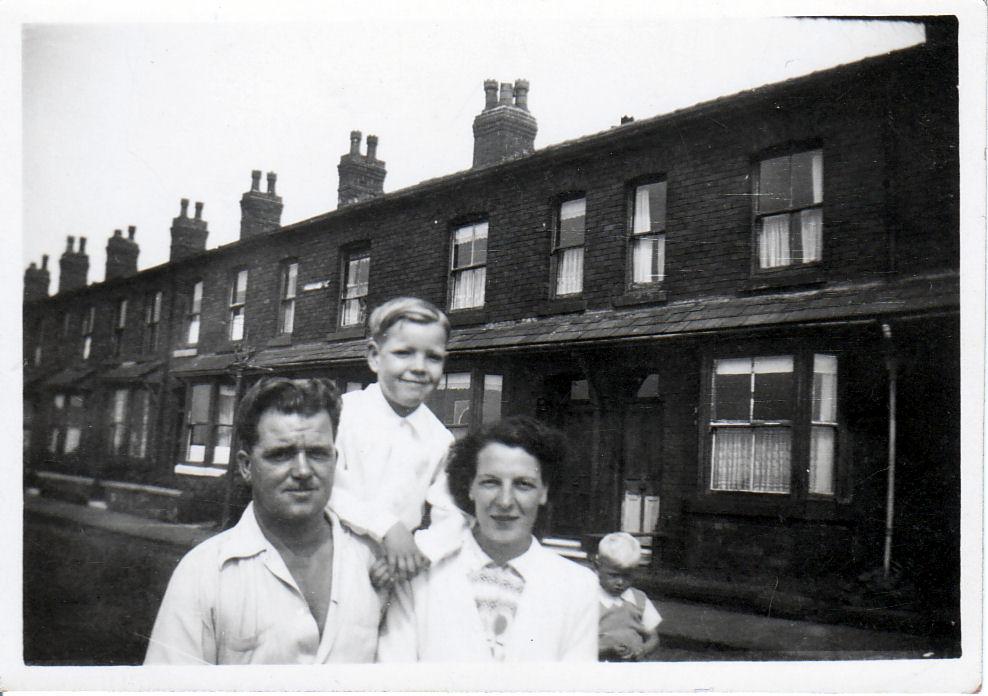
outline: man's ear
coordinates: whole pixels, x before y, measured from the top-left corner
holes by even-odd
[[[380,349],[375,339],[371,338],[368,342],[367,347],[367,362],[370,370],[376,374],[377,374],[380,360]]]
[[[239,450],[236,455],[239,472],[245,482],[250,483],[251,481],[250,456],[245,450]]]
[[[548,486],[544,486],[539,500],[539,505],[542,506],[546,505],[548,498],[549,491]]]

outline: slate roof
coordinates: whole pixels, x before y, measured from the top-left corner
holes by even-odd
[[[902,281],[881,281],[847,284],[803,291],[741,297],[712,297],[687,300],[656,306],[588,311],[582,314],[562,315],[453,330],[449,346],[452,353],[513,347],[585,344],[690,335],[750,328],[812,323],[845,322],[853,320],[959,309],[959,276],[950,272]]]
[[[959,311],[959,275],[954,271],[902,280],[846,283],[823,288],[738,297],[711,297],[687,300],[660,305],[590,311],[453,329],[449,346],[451,354],[501,350],[564,347],[691,336],[759,327],[780,327],[818,323],[829,323]],[[261,367],[299,367],[363,362],[365,339],[359,338],[341,342],[304,344],[260,350],[250,362]],[[194,367],[201,371],[209,358],[225,358],[227,363],[216,369],[222,371],[232,360],[232,355],[198,357]],[[175,371],[188,372],[193,370],[192,362]]]

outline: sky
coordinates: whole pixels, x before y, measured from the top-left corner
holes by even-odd
[[[24,24],[21,34],[22,156],[22,268],[49,253],[53,292],[57,288],[58,262],[68,235],[87,237],[91,283],[104,278],[106,242],[114,230],[136,225],[141,270],[167,261],[170,226],[182,198],[203,202],[210,249],[237,240],[241,196],[250,186],[251,169],[277,172],[277,188],[284,201],[283,224],[299,221],[336,208],[338,158],[348,150],[351,129],[379,136],[378,157],[387,163],[386,193],[471,167],[473,118],[484,106],[483,80],[530,80],[529,109],[539,122],[536,149],[617,126],[623,115],[646,118],[703,101],[918,43],[924,38],[921,26],[902,22],[751,17],[686,18],[657,12],[658,5],[635,5],[619,19],[579,3],[568,5],[533,3],[510,14],[410,11],[339,11],[304,20],[289,12],[286,21],[220,21],[200,12],[189,21],[133,22],[133,17],[108,15]]]

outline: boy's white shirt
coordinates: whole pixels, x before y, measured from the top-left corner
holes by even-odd
[[[330,505],[337,514],[354,529],[380,542],[391,527],[400,520],[410,531],[421,525],[425,501],[432,506],[430,527],[415,534],[416,543],[423,554],[434,561],[456,548],[468,520],[451,499],[446,482],[445,457],[455,437],[424,404],[404,419],[394,411],[375,382],[361,391],[345,393],[337,441],[338,459]]]
[[[605,590],[599,586],[599,596],[600,602],[606,609],[620,604],[625,601],[637,606],[635,596],[631,588],[626,589],[620,596],[616,597]],[[651,599],[646,598],[645,606],[642,614],[641,623],[646,630],[651,631],[658,627],[662,620],[661,616],[655,607]]]

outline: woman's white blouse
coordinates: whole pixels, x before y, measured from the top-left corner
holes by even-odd
[[[480,549],[469,530],[465,530],[461,549],[437,562],[410,582],[397,585],[379,640],[378,662],[450,661],[448,662],[494,661],[475,599],[475,589],[470,580],[471,574],[490,562],[490,558]],[[524,588],[504,646],[504,661],[596,661],[598,656],[598,580],[591,571],[545,548],[533,538],[529,550],[508,563],[524,580]]]

